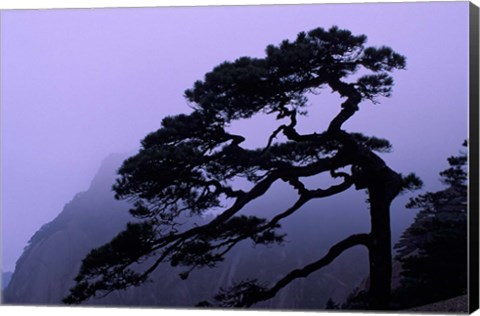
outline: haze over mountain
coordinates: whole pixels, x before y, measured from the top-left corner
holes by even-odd
[[[364,221],[345,223],[339,219],[351,212],[353,205],[357,204],[356,212],[361,212],[365,207],[362,194],[347,192],[348,198],[310,204],[296,216],[283,224],[283,231],[289,234],[285,245],[269,247],[259,246],[253,248],[249,242],[240,243],[217,268],[194,271],[187,280],[181,280],[178,274],[184,270],[163,265],[153,274],[152,281],[139,287],[113,293],[101,299],[92,299],[85,304],[98,305],[161,306],[193,306],[201,301],[210,299],[223,287],[246,278],[256,278],[267,283],[274,282],[294,268],[299,268],[320,257],[331,245],[353,231],[365,230],[368,222],[367,213]],[[67,295],[84,256],[93,248],[102,245],[116,235],[133,218],[129,215],[127,203],[114,200],[111,186],[114,181],[116,170],[125,156],[113,155],[106,159],[86,192],[79,193],[68,203],[57,217],[34,234],[17,263],[14,274],[4,296],[4,304],[22,304],[61,305],[61,299]],[[323,309],[328,298],[341,302],[368,273],[366,250],[359,248],[354,248],[340,257],[335,263],[305,279],[294,282],[273,299],[255,306],[259,308],[276,308]],[[246,212],[268,215],[274,210],[283,209],[290,196],[279,185],[271,195],[249,206]],[[198,218],[193,221],[199,224],[203,220]]]
[[[114,178],[114,170],[122,160],[119,156],[110,156],[105,160],[87,192],[78,193],[70,202],[66,204],[62,212],[52,221],[46,224],[34,234],[17,263],[11,282],[5,292],[4,302],[29,303],[45,304],[57,302],[73,283],[72,277],[79,268],[81,259],[93,247],[99,246],[106,242],[125,225],[128,218],[128,205],[114,200],[110,188]],[[110,182],[110,186],[105,185]]]

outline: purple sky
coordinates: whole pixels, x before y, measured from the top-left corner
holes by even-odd
[[[1,13],[1,150],[3,271],[12,271],[21,251],[34,232],[61,212],[64,205],[77,193],[87,189],[103,158],[113,152],[129,152],[138,148],[139,141],[148,133],[158,128],[162,116],[191,111],[181,94],[215,65],[244,55],[262,57],[266,44],[277,44],[285,38],[293,39],[299,31],[335,25],[369,37],[368,45],[388,45],[407,57],[407,70],[393,73],[396,83],[393,96],[377,105],[365,102],[360,112],[345,126],[348,130],[388,138],[394,146],[394,153],[383,156],[393,169],[405,173],[413,171],[422,177],[428,190],[439,189],[438,172],[446,167],[446,157],[456,153],[467,135],[468,73],[468,2],[452,3],[429,3],[238,7],[54,10],[6,11]],[[324,124],[339,110],[338,101],[326,90],[321,108],[313,99],[309,118],[304,122],[307,129]],[[238,122],[231,128],[244,131],[251,145],[264,145],[267,141],[258,137],[271,124],[255,117],[252,122]],[[392,214],[392,221],[406,214]]]

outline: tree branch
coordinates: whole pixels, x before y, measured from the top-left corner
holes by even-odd
[[[355,234],[357,235],[352,235],[331,247],[327,254],[319,260],[307,265],[301,269],[297,269],[292,271],[275,283],[275,285],[268,290],[262,293],[259,300],[257,302],[269,299],[275,296],[277,292],[296,279],[306,277],[312,273],[326,266],[348,249],[358,245],[363,245],[369,248],[370,234]]]
[[[255,281],[247,281],[242,283],[236,284],[231,288],[227,290],[222,290],[223,293],[217,294],[215,299],[221,307],[249,307],[259,302],[273,298],[280,290],[298,278],[304,278],[329,264],[339,256],[346,250],[358,245],[363,245],[370,248],[370,234],[356,234],[350,236],[331,247],[326,255],[320,259],[307,265],[302,268],[291,271],[269,288],[259,285]],[[211,305],[207,302],[202,302],[202,305]]]
[[[332,120],[328,128],[328,132],[339,131],[344,123],[358,111],[358,104],[362,101],[362,96],[352,84],[348,84],[341,81],[337,78],[327,81],[332,90],[337,91],[342,97],[346,97],[348,99],[341,104],[342,109],[340,113]]]

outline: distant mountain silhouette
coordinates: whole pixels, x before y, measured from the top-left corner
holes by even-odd
[[[107,242],[125,227],[126,223],[134,219],[128,214],[129,204],[114,199],[111,187],[114,182],[116,171],[125,157],[121,155],[112,155],[106,159],[86,192],[79,193],[68,203],[57,217],[34,234],[17,263],[11,281],[4,294],[3,304],[19,304],[62,305],[61,299],[67,295],[84,257],[91,249]],[[192,272],[187,280],[181,280],[178,275],[183,270],[164,264],[157,269],[152,276],[152,281],[138,287],[112,293],[106,297],[89,299],[85,305],[191,307],[202,301],[211,299],[221,288],[245,278],[257,278],[261,281],[274,282],[293,269],[301,267],[322,256],[331,244],[345,237],[349,232],[341,232],[329,223],[334,215],[322,219],[320,210],[301,212],[284,223],[283,230],[288,233],[286,245],[269,247],[258,246],[254,249],[248,240],[234,248],[226,260],[213,269],[206,268]],[[254,306],[254,308],[285,309],[324,309],[328,297],[340,303],[368,273],[366,249],[354,248],[343,255],[333,264],[305,279],[297,280],[285,288],[273,299]],[[278,198],[252,204],[249,211],[261,209],[263,216],[283,208],[281,193],[277,190]]]
[[[2,275],[2,290],[6,288],[8,285],[11,279],[11,277],[13,273],[11,272],[3,272]]]
[[[110,187],[114,180],[114,171],[121,163],[123,156],[113,155],[105,159],[87,192],[78,193],[70,202],[66,204],[62,212],[52,221],[44,226],[34,234],[17,263],[11,282],[5,292],[4,303],[34,304],[59,304],[63,296],[74,283],[72,278],[79,269],[81,260],[92,247],[99,246],[108,241],[119,231],[123,228],[129,217],[128,212],[128,205],[114,200]]]

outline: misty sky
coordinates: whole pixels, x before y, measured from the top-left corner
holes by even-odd
[[[1,197],[3,252],[2,262],[4,271],[12,271],[21,251],[34,232],[61,212],[63,207],[77,193],[87,189],[102,160],[111,153],[131,152],[138,149],[139,142],[147,133],[158,129],[162,116],[191,111],[182,93],[217,64],[243,56],[263,57],[266,44],[277,44],[285,38],[293,39],[298,32],[319,27],[329,28],[334,25],[368,36],[368,45],[387,45],[407,57],[407,70],[393,73],[396,83],[391,99],[379,99],[382,104],[362,103],[361,109],[344,127],[349,130],[390,139],[395,152],[382,156],[393,169],[404,174],[413,171],[424,180],[426,190],[440,189],[438,172],[447,167],[446,158],[457,153],[467,135],[468,109],[468,2],[447,3],[362,4],[230,7],[2,11],[1,16]],[[306,130],[323,131],[332,117],[339,111],[339,102],[328,90],[312,101],[308,118],[303,122]],[[273,122],[258,117],[250,121],[234,123],[232,129],[244,132],[251,147],[266,145],[267,128],[272,128]],[[391,213],[395,233],[396,221],[403,223],[402,230],[414,214],[402,208],[409,195],[398,198]]]

